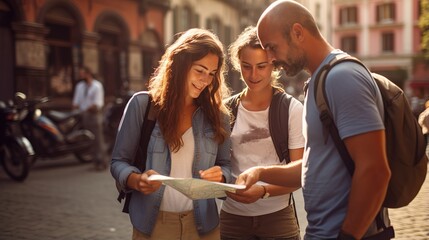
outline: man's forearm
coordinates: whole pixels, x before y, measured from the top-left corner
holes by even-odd
[[[385,196],[391,173],[389,167],[386,155],[385,135],[384,130],[376,130],[346,138],[344,141],[347,147],[347,149],[355,164],[355,169],[352,180],[346,217],[342,226],[343,231],[350,234],[359,239],[363,236],[380,209]]]
[[[374,220],[381,207],[382,204],[385,197],[387,187],[390,175],[389,170],[385,171],[378,169],[379,170],[355,171],[353,178],[349,199],[349,202],[347,214],[342,226],[343,231],[351,235],[358,239],[362,238],[370,225]]]
[[[301,172],[302,160],[298,160],[293,162],[286,165],[280,165],[263,167],[260,174],[260,180],[270,184],[293,188],[297,188],[301,187]]]

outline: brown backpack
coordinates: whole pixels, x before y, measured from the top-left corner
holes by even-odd
[[[379,74],[371,73],[381,93],[384,105],[384,120],[386,139],[386,149],[389,165],[391,172],[391,176],[383,206],[389,208],[399,208],[407,205],[415,198],[424,182],[426,176],[428,159],[425,153],[426,145],[426,140],[423,135],[420,127],[403,92],[400,88],[385,77]],[[332,137],[341,156],[351,175],[353,174],[354,168],[354,164],[346,148],[344,143],[338,135],[338,131],[332,118],[332,114],[329,108],[329,104],[325,97],[325,82],[328,72],[336,65],[346,61],[350,62],[354,62],[363,66],[369,71],[363,63],[358,59],[346,54],[338,55],[321,69],[315,79],[315,93],[316,104],[319,110],[321,121]]]

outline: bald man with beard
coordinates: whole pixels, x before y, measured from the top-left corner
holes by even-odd
[[[386,226],[390,226],[387,210],[382,207],[391,173],[389,168],[385,149],[384,110],[381,95],[369,72],[357,63],[343,62],[337,65],[328,73],[326,81],[326,98],[329,103],[340,136],[354,162],[355,169],[352,177],[348,171],[331,137],[324,138],[324,129],[314,97],[314,87],[315,77],[323,66],[339,54],[347,54],[331,46],[322,36],[312,15],[305,7],[294,1],[276,1],[265,10],[258,22],[258,36],[263,47],[267,52],[269,60],[277,66],[282,67],[288,76],[293,76],[302,70],[308,71],[312,76],[308,83],[308,90],[304,102],[303,121],[303,132],[305,143],[303,159],[286,166],[259,167],[251,168],[240,175],[236,183],[250,186],[259,180],[269,183],[290,187],[302,186],[308,223],[306,230],[305,239],[360,239],[378,234],[383,240],[392,238],[376,224],[375,218],[379,214]]]

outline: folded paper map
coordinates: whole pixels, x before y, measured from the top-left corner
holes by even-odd
[[[183,194],[189,198],[193,200],[214,198],[225,197],[226,195],[225,191],[234,192],[238,189],[245,189],[245,185],[228,184],[224,183],[214,182],[201,179],[189,178],[174,178],[166,176],[160,175],[152,175],[147,179],[152,180],[161,181],[162,183],[171,187],[175,189]]]

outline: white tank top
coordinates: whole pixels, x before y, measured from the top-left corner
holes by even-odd
[[[194,140],[193,132],[191,126],[182,136],[184,144],[179,150],[178,152],[171,152],[171,169],[170,176],[177,178],[192,178],[192,168],[194,152],[195,145]],[[161,211],[176,212],[181,212],[188,211],[193,209],[193,201],[178,191],[166,185],[160,209]]]

